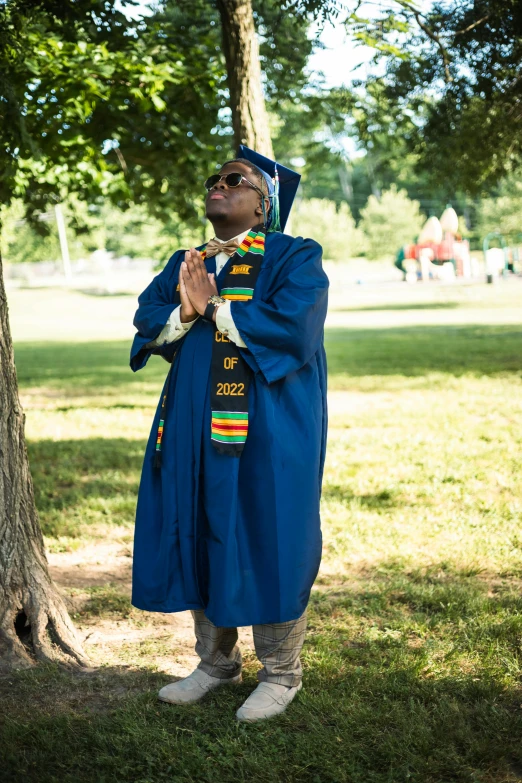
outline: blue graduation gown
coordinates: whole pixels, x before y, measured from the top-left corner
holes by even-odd
[[[142,610],[168,612],[200,608],[216,626],[228,627],[289,621],[298,618],[305,610],[320,563],[322,542],[319,509],[327,430],[326,363],[323,341],[328,282],[321,263],[321,247],[313,240],[268,233],[264,257],[251,302],[233,301],[230,308],[236,325],[247,347],[240,352],[254,373],[249,390],[249,432],[241,457],[219,454],[211,444],[210,368],[215,326],[200,318],[179,342],[154,350],[168,357],[177,349],[172,367],[162,445],[162,468],[152,466],[161,405],[155,415],[145,454],[137,506],[134,546],[132,604]],[[152,351],[145,345],[158,336],[170,315],[184,251],[178,251],[140,297],[134,323],[138,331],[131,350],[131,368],[136,371],[144,367]],[[230,258],[216,280],[219,291],[231,262]],[[215,271],[215,257],[206,261],[208,271]]]

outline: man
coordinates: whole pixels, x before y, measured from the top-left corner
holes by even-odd
[[[282,234],[299,181],[299,175],[242,146],[237,159],[229,162],[207,180],[206,214],[217,236],[204,247],[175,253],[165,268],[141,295],[134,323],[138,330],[131,352],[131,369],[142,369],[152,353],[159,353],[172,362],[147,446],[137,506],[133,574],[132,605],[148,611],[175,612],[190,609],[194,617],[198,668],[185,679],[163,687],[159,699],[178,704],[196,702],[212,689],[241,681],[241,656],[237,643],[237,626],[252,625],[256,652],[263,666],[259,674],[260,683],[237,713],[238,720],[255,721],[283,712],[301,687],[302,672],[299,658],[304,639],[306,605],[322,557],[319,506],[326,439],[326,367],[323,340],[328,281],[321,264],[321,248],[315,241]]]

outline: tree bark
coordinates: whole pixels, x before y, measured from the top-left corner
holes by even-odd
[[[269,124],[262,87],[258,40],[256,34],[251,0],[216,0],[221,19],[223,46],[227,69],[234,134],[236,145],[244,144],[273,159],[273,152]]]
[[[64,602],[50,576],[34,499],[33,485],[29,467],[24,433],[25,419],[20,403],[2,268],[2,260],[0,255],[0,671],[29,666],[37,661],[59,661],[84,665],[89,665]]]

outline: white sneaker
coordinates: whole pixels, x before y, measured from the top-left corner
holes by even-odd
[[[286,708],[291,702],[302,687],[302,683],[294,687],[288,687],[274,683],[266,682],[261,682],[237,712],[236,716],[239,721],[246,722],[253,722],[275,716],[284,712]]]
[[[174,704],[188,704],[196,702],[203,698],[207,693],[222,685],[230,685],[240,683],[242,678],[241,673],[233,678],[224,679],[211,676],[198,668],[187,677],[179,681],[164,686],[159,692],[158,697],[162,701]]]

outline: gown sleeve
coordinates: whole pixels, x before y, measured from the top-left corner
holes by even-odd
[[[150,342],[156,339],[165,326],[171,314],[177,305],[174,301],[174,295],[178,280],[179,268],[183,255],[183,251],[178,251],[169,260],[166,266],[152,281],[138,298],[138,306],[133,323],[137,330],[131,349],[130,362],[131,369],[135,372],[144,367],[152,354],[162,355],[167,361],[171,361],[176,348],[176,344],[168,344],[164,346],[155,347],[147,346]]]
[[[228,336],[228,339],[235,343],[239,347],[247,348],[239,333],[232,317],[230,309],[231,302],[227,301],[217,309],[216,318],[216,325],[219,331]]]
[[[177,305],[170,315],[164,327],[156,339],[148,343],[148,347],[160,347],[167,343],[177,342],[196,322],[199,316],[189,322],[181,322],[181,305]]]
[[[292,245],[291,252],[284,259],[273,288],[263,300],[255,299],[247,302],[231,301],[231,313],[235,324],[248,349],[241,349],[242,355],[253,370],[262,374],[268,384],[279,380],[303,367],[322,346],[327,306],[328,279],[322,267],[322,247],[313,240],[297,238]]]

